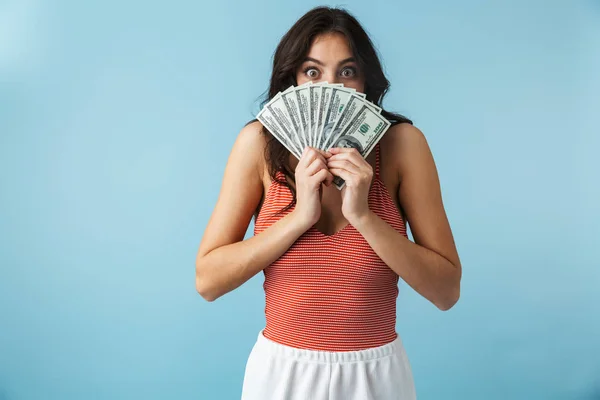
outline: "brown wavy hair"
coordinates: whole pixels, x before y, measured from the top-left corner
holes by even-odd
[[[354,16],[343,8],[317,7],[304,14],[282,38],[275,51],[273,58],[273,65],[269,88],[264,99],[261,103],[261,108],[279,92],[283,92],[291,85],[297,86],[295,74],[309,52],[312,41],[318,35],[334,32],[343,34],[348,40],[354,57],[364,77],[366,99],[381,107],[382,100],[391,86],[384,73],[376,50],[368,35]],[[284,212],[296,204],[296,192],[287,180],[278,180],[276,175],[277,171],[282,171],[285,176],[295,183],[295,176],[289,165],[289,157],[290,153],[264,126],[261,133],[266,136],[265,158],[271,179],[288,187],[293,196],[292,201],[278,213]],[[414,124],[411,120],[399,114],[387,111],[382,109],[381,115],[393,124],[407,123]],[[245,125],[258,121],[254,119]]]

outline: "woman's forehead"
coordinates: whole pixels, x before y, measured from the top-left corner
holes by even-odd
[[[321,61],[345,59],[353,56],[352,52],[346,37],[340,33],[328,33],[316,36],[312,43],[307,56],[321,60]]]

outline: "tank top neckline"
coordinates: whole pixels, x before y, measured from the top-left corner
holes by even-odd
[[[373,181],[370,187],[368,195],[369,199],[371,198],[375,189],[379,189],[383,194],[395,207],[395,203],[390,193],[385,184],[380,177],[380,143],[377,143],[375,147],[376,155],[375,169],[374,174]],[[344,227],[331,234],[326,234],[317,229],[313,224],[306,232],[306,234],[313,234],[323,240],[332,240],[343,235],[348,231],[356,231],[356,229],[348,222]],[[274,190],[274,185],[278,185],[281,183],[272,179],[265,196],[268,197],[271,191]],[[282,171],[277,171],[277,175],[283,175]]]

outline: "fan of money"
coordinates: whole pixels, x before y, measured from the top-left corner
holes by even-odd
[[[333,147],[356,148],[365,159],[392,123],[381,115],[381,108],[366,99],[365,94],[339,84],[332,84],[325,82],[314,83],[310,81],[300,86],[292,86],[274,96],[260,111],[257,118],[277,140],[299,159],[305,147],[309,146],[326,151]],[[334,185],[340,190],[345,186],[344,179],[335,176]]]

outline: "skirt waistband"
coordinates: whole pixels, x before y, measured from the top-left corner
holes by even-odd
[[[263,334],[264,329],[261,329],[255,344],[260,350],[272,355],[299,360],[326,363],[338,363],[364,361],[373,360],[391,355],[399,351],[405,351],[399,334],[394,341],[380,346],[361,350],[349,351],[330,351],[303,349],[292,347],[275,342],[265,337]]]

